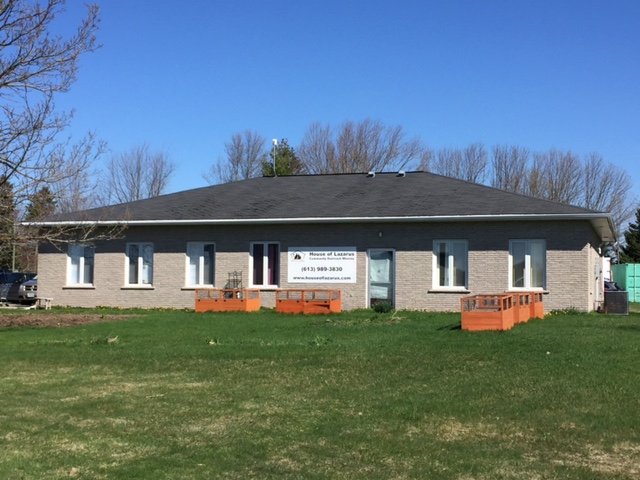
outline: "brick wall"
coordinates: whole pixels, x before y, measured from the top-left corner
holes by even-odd
[[[583,310],[593,310],[597,295],[597,285],[594,272],[598,257],[596,235],[588,222],[564,222],[383,223],[249,226],[133,227],[126,231],[127,239],[96,243],[94,288],[66,288],[67,254],[46,246],[41,247],[39,259],[39,292],[41,296],[54,298],[54,305],[84,306],[161,307],[194,308],[194,289],[185,287],[185,261],[186,243],[192,241],[213,242],[216,246],[215,283],[220,289],[226,285],[229,272],[242,271],[244,288],[250,287],[250,243],[256,241],[278,242],[280,246],[280,288],[322,288],[343,290],[343,309],[364,308],[368,305],[367,253],[369,249],[392,249],[395,255],[396,307],[436,311],[459,310],[459,298],[466,294],[502,292],[508,289],[509,239],[545,239],[547,246],[547,286],[544,300],[546,310],[574,307]],[[327,284],[287,283],[289,247],[326,247],[355,246],[357,250],[357,284]],[[464,239],[468,241],[468,291],[434,292],[432,269],[434,240]],[[125,250],[127,241],[154,243],[154,276],[152,288],[125,288]],[[263,291],[263,306],[273,307],[275,303],[273,291]]]

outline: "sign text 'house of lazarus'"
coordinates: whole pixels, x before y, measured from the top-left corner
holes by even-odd
[[[288,282],[295,283],[356,283],[356,247],[289,247],[288,252]]]

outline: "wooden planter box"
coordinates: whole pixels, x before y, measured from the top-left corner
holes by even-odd
[[[542,301],[543,296],[542,292],[531,292],[532,299],[531,306],[531,318],[537,318],[541,319],[544,318],[544,310],[543,299]]]
[[[515,309],[514,320],[514,324],[526,322],[532,317],[533,309],[532,303],[534,302],[532,298],[533,294],[532,292],[518,292],[514,293]]]
[[[484,294],[461,298],[461,303],[462,329],[470,331],[493,330],[507,330],[512,328],[514,324],[516,305],[514,294]]]
[[[341,290],[305,290],[283,289],[276,291],[276,311],[280,313],[328,314],[341,312]]]
[[[205,312],[212,311],[216,312],[227,311],[256,311],[260,309],[261,301],[259,290],[241,289],[197,289],[195,292],[195,312]]]

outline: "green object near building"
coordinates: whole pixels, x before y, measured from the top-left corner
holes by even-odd
[[[620,264],[612,266],[613,281],[617,283],[622,289],[628,291],[629,302],[640,302],[640,264]]]

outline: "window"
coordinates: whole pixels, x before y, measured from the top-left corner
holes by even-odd
[[[93,285],[94,263],[94,247],[78,244],[70,244],[68,248],[68,257],[67,280],[67,285]]]
[[[210,286],[214,286],[215,258],[215,246],[213,243],[189,242],[187,246],[186,286],[201,286],[205,285]]]
[[[467,286],[468,245],[466,240],[438,240],[434,242],[434,283],[434,288],[442,288],[465,289]]]
[[[545,285],[546,253],[546,244],[544,240],[511,240],[509,248],[510,252],[510,287],[516,289],[520,288],[525,289],[543,289]]]
[[[151,285],[153,281],[153,245],[150,243],[129,243],[127,246],[127,268],[126,277],[128,285]]]
[[[251,258],[252,286],[277,286],[279,282],[279,243],[257,242],[251,244]]]

